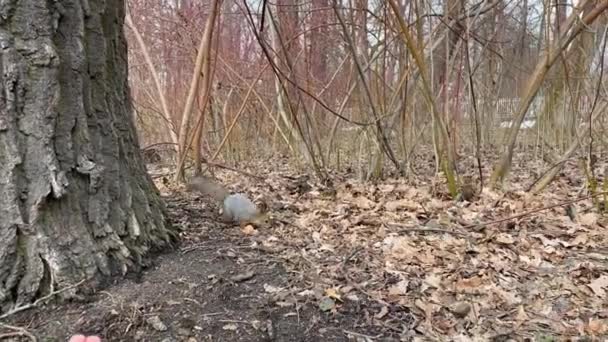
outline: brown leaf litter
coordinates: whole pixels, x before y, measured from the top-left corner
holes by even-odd
[[[217,173],[232,190],[245,191],[253,197],[265,197],[272,216],[268,227],[234,227],[217,222],[217,205],[204,202],[196,196],[157,184],[168,201],[173,220],[182,228],[183,243],[179,251],[164,255],[139,279],[122,281],[84,304],[50,307],[39,313],[18,316],[12,323],[39,332],[67,334],[84,326],[113,340],[162,340],[171,336],[174,340],[287,341],[398,341],[421,340],[480,341],[568,340],[581,337],[598,338],[608,336],[608,219],[596,211],[589,199],[570,204],[577,210],[573,221],[563,206],[540,210],[575,197],[579,189],[570,185],[572,176],[557,179],[547,192],[532,197],[522,190],[530,180],[522,169],[513,169],[519,178],[506,193],[485,190],[471,202],[458,202],[437,194],[435,179],[388,179],[375,184],[358,182],[348,174],[334,174],[333,187],[323,186],[281,164],[255,168],[264,182],[230,172]],[[511,216],[518,218],[487,225],[481,224]],[[49,312],[63,319],[62,323],[47,317]],[[538,210],[530,215],[517,217],[518,213]]]

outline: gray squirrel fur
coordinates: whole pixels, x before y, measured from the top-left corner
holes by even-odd
[[[187,185],[188,190],[194,190],[217,201],[223,205],[222,220],[226,222],[237,222],[241,224],[249,223],[263,215],[256,204],[252,201],[243,193],[230,194],[227,188],[208,178],[203,176],[194,176]]]

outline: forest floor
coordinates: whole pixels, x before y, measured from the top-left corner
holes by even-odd
[[[509,188],[503,192],[485,191],[469,201],[456,201],[447,197],[445,183],[428,177],[433,174],[431,157],[416,161],[415,165],[428,165],[408,178],[388,178],[375,184],[358,182],[351,171],[332,175],[332,184],[318,184],[289,168],[285,159],[250,167],[246,170],[264,178],[262,182],[227,170],[216,173],[232,190],[248,192],[253,197],[263,196],[273,217],[268,225],[246,230],[217,222],[217,206],[184,190],[166,188],[159,179],[158,186],[170,210],[172,222],[182,230],[182,241],[178,249],[156,257],[152,266],[139,277],[120,281],[83,302],[44,306],[12,316],[8,323],[23,328],[43,341],[65,341],[73,333],[98,334],[105,341],[436,341],[554,341],[608,337],[608,218],[598,213],[590,199],[544,208],[586,195],[585,180],[575,161],[568,162],[553,184],[540,195],[528,195],[525,190],[547,166],[538,161],[517,157],[509,179]],[[467,158],[469,175],[476,176],[473,160]],[[600,171],[607,166],[600,161],[597,167]],[[486,162],[485,178],[491,170]]]

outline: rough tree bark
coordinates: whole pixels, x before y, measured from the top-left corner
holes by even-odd
[[[172,245],[177,234],[165,219],[166,213],[158,193],[146,172],[134,127],[127,78],[127,49],[123,32],[124,0],[70,0],[58,1],[36,0],[5,0],[0,7],[0,201],[0,313],[32,301],[60,287],[86,279],[99,279],[136,270],[145,264],[152,252]]]

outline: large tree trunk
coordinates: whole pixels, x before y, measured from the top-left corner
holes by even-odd
[[[31,301],[55,289],[81,280],[122,274],[140,267],[152,251],[171,245],[176,235],[165,219],[165,211],[158,193],[146,172],[134,128],[127,78],[127,48],[123,34],[124,0],[65,0],[60,2],[43,0],[9,0],[2,2],[0,20],[0,241],[0,312]]]

